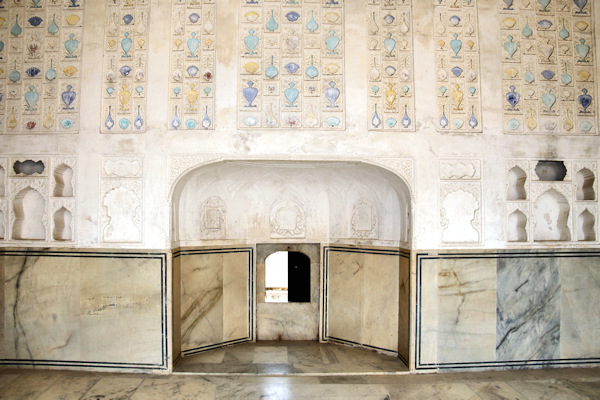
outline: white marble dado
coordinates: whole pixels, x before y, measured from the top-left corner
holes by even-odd
[[[2,253],[0,268],[4,300],[2,313],[3,331],[0,344],[1,364],[34,364],[61,366],[74,366],[121,367],[136,369],[165,369],[167,360],[166,334],[164,322],[166,318],[166,256],[158,254],[154,255],[111,253],[89,253],[7,252]]]
[[[599,314],[595,306],[600,291],[599,278],[600,253],[592,251],[566,252],[505,252],[425,254],[417,254],[416,339],[416,357],[415,364],[417,369],[465,368],[566,365],[581,365],[589,363],[600,363],[600,348],[598,339],[600,331]]]
[[[326,334],[324,338],[349,342],[392,352],[398,352],[399,290],[400,279],[399,274],[399,251],[365,248],[324,247],[326,264],[324,272],[326,299]]]
[[[180,285],[180,309],[181,351],[185,354],[237,341],[251,340],[253,336],[250,318],[253,292],[249,289],[253,272],[252,248],[241,249],[211,249],[180,251],[173,256],[180,265],[181,282],[174,282],[174,285]]]
[[[597,357],[600,353],[600,310],[598,306],[600,299],[600,268],[598,268],[598,259],[588,258],[571,258],[559,260],[559,267],[561,287],[560,312],[561,317],[560,334],[560,358],[584,358],[593,355]]]

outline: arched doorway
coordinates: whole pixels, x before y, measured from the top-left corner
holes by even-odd
[[[240,160],[216,162],[188,171],[177,182],[172,193],[172,229],[174,253],[174,319],[175,355],[187,355],[221,346],[260,339],[258,333],[262,325],[259,280],[260,246],[305,246],[316,243],[318,266],[316,285],[318,299],[312,312],[317,318],[318,333],[312,339],[357,345],[397,354],[404,360],[408,360],[409,334],[409,266],[411,197],[408,187],[400,177],[385,169],[362,162],[292,161]]]

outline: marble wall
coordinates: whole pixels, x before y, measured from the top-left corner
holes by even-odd
[[[528,251],[520,252],[508,252],[425,254],[417,254],[416,336],[415,357],[416,369],[443,369],[448,368],[571,365],[582,365],[600,362],[598,311],[592,309],[600,293],[597,277],[600,253],[596,251],[561,252]]]
[[[34,365],[81,368],[85,367],[157,371],[166,370],[169,355],[167,325],[167,260],[165,254],[93,252],[83,253],[48,251],[17,251],[5,250],[0,253],[1,305],[0,365]]]
[[[402,289],[403,302],[400,302],[400,286],[406,287],[407,275],[401,278],[400,272],[406,273],[408,268],[400,268],[400,259],[407,256],[397,250],[389,250],[369,248],[335,247],[325,246],[324,250],[324,294],[323,328],[322,339],[352,344],[394,353],[399,353],[399,329],[409,330],[405,312],[399,313],[399,307],[406,308],[406,290]],[[406,352],[406,343],[402,342],[402,350]]]
[[[252,340],[254,336],[253,329],[254,296],[253,281],[254,269],[253,248],[227,248],[223,249],[180,250],[173,255],[177,263],[181,280],[173,285],[180,285],[180,295],[179,314],[175,319],[181,318],[177,323],[181,335],[180,342],[176,346],[181,348],[181,352],[185,356],[196,352],[231,344]]]

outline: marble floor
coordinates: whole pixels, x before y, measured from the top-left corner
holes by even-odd
[[[314,341],[262,341],[254,343],[246,343],[205,352],[182,358],[175,367],[175,371],[180,373],[225,374],[231,373],[247,375],[291,375],[302,376],[317,375],[322,376],[329,375],[368,374],[389,374],[408,373],[408,368],[400,359],[371,351],[337,344],[321,343]]]
[[[152,375],[62,371],[50,370],[0,369],[0,399],[21,400],[127,400],[166,399],[170,400],[233,399],[261,399],[272,400],[295,399],[365,399],[369,400],[412,399],[426,400],[431,399],[553,399],[600,399],[600,369],[563,369],[496,372],[384,375],[324,376],[263,376],[233,375],[209,376],[194,374]]]

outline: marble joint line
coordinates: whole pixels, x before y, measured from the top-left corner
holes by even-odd
[[[338,0],[278,1],[243,0],[240,9],[240,35],[238,107],[238,128],[282,128],[345,129],[344,53],[345,49],[344,20],[344,2]]]
[[[520,3],[509,1],[499,1],[499,11],[502,42],[501,47],[503,67],[503,128],[506,133],[557,133],[569,135],[580,135],[597,134],[598,130],[594,106],[590,106],[597,98],[597,85],[594,73],[594,56],[593,51],[595,43],[593,8],[593,2],[581,1],[552,1]]]
[[[148,27],[150,16],[150,0],[124,0],[120,2],[106,2],[106,27],[104,41],[103,80],[101,128],[101,133],[144,133],[146,128],[147,78],[148,46]]]
[[[79,133],[79,122],[82,41],[85,4],[83,0],[57,0],[47,1],[33,0],[26,2],[11,2],[10,8],[7,1],[0,5],[0,71],[0,134],[26,134]]]
[[[214,130],[216,83],[215,85],[217,4],[216,0],[197,0],[188,4],[179,0],[173,0],[172,5],[171,38],[170,42],[171,50],[169,85],[169,100],[168,129],[192,131]]]
[[[367,40],[369,62],[368,85],[368,130],[415,131],[414,114],[415,105],[414,80],[414,52],[412,32],[412,3],[408,1],[401,4],[397,2],[366,2],[366,10],[368,35]]]
[[[477,0],[450,1],[446,0],[434,0],[434,29],[435,67],[437,92],[437,103],[436,124],[438,132],[461,132],[478,133],[482,132],[481,109],[479,44]]]

